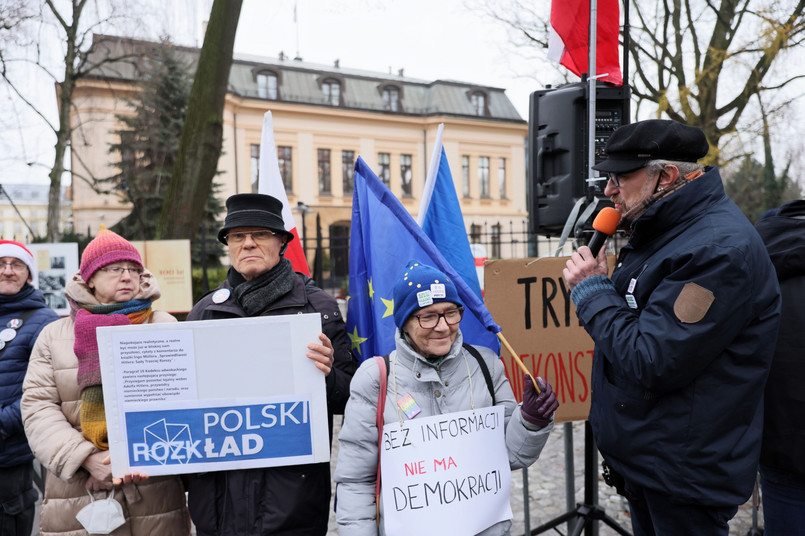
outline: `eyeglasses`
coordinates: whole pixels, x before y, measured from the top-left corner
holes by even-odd
[[[608,180],[612,182],[616,187],[620,188],[620,182],[618,176],[618,174],[614,172],[611,172],[607,173]]]
[[[255,243],[265,244],[274,236],[278,234],[270,230],[261,230],[259,231],[230,233],[225,236],[226,243],[229,245],[239,245],[245,242],[246,238],[250,236]]]
[[[624,173],[608,172],[607,175],[608,180],[612,182],[616,187],[621,188],[621,182],[619,177],[625,174],[630,174],[640,170],[641,169],[645,169],[646,166]],[[662,171],[660,169],[660,174]]]
[[[27,265],[21,262],[0,262],[0,266],[3,266],[0,270],[4,271],[7,267],[11,267],[14,272],[20,272],[27,268]]]
[[[99,269],[111,274],[114,276],[121,277],[124,272],[127,271],[134,276],[138,276],[143,275],[144,269],[140,267],[134,267],[112,266],[107,266]]]
[[[442,313],[415,314],[414,317],[416,317],[421,328],[426,329],[434,329],[437,325],[442,317],[448,325],[455,325],[459,323],[463,317],[464,307],[460,307],[455,309],[451,309]]]

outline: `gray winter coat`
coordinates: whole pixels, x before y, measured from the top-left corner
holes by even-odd
[[[368,536],[377,534],[375,492],[378,457],[376,410],[379,387],[379,369],[374,359],[367,359],[360,367],[353,378],[342,428],[339,434],[339,451],[334,477],[337,487],[337,505],[336,514],[340,536]],[[449,354],[437,368],[416,352],[402,339],[398,330],[396,336],[396,349],[389,357],[390,366],[384,415],[384,423],[397,422],[399,418],[394,401],[395,373],[398,394],[410,393],[422,410],[417,417],[447,414],[471,409],[470,384],[476,408],[492,406],[492,400],[486,383],[477,361],[468,352],[462,357],[462,335],[459,331]],[[505,406],[505,437],[511,469],[527,467],[537,460],[554,424],[535,431],[532,424],[525,425],[502,364],[493,351],[477,346],[489,369],[495,394],[496,404]],[[479,533],[484,536],[508,535],[511,521],[503,521]],[[469,366],[472,382],[468,381],[467,366]],[[379,514],[383,516],[382,494]]]

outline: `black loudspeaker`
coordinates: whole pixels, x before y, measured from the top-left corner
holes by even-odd
[[[585,197],[591,200],[594,196],[606,201],[602,205],[609,204],[604,195],[605,181],[587,182],[588,137],[588,117],[587,106],[589,86],[585,81],[559,87],[535,91],[530,98],[528,149],[528,207],[531,233],[553,237],[560,235],[572,208],[580,198]],[[628,87],[614,87],[600,82],[596,87],[595,142],[595,163],[603,160],[606,143],[613,131],[628,122],[630,92]]]

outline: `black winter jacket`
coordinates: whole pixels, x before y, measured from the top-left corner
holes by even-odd
[[[635,221],[628,244],[622,248],[609,287],[603,286],[577,305],[578,314],[595,343],[590,420],[598,447],[606,461],[629,482],[670,497],[675,502],[713,506],[742,505],[750,495],[757,475],[763,414],[762,394],[770,366],[779,323],[780,297],[774,270],[756,230],[725,193],[719,172],[711,167],[702,176],[653,205]],[[587,279],[574,288],[575,295]]]
[[[258,536],[273,535],[324,536],[327,531],[331,490],[329,463],[213,472],[191,475],[188,479],[188,500],[191,516],[199,536]],[[333,369],[325,379],[329,415],[342,414],[349,396],[349,383],[358,365],[352,356],[344,322],[335,299],[314,285],[310,278],[298,273],[293,289],[266,308],[263,314],[269,316],[317,312],[321,314],[323,332],[330,338],[335,352]],[[230,290],[229,298],[221,303],[213,303],[214,292],[207,294],[194,307],[186,320],[202,320],[244,317],[245,313],[231,292],[232,288],[228,280],[218,288]]]
[[[43,327],[60,317],[47,307],[44,297],[40,291],[27,284],[15,296],[0,296],[0,330],[5,329],[9,321],[15,318],[19,319],[25,311],[33,311],[17,331],[15,337],[6,343],[0,354],[0,467],[8,467],[21,464],[33,459],[33,455],[29,447],[21,419],[20,408],[23,381],[27,370],[30,354],[35,341]]]
[[[764,241],[777,273],[782,293],[782,312],[780,330],[770,373],[765,392],[765,416],[760,464],[805,479],[805,397],[802,392],[805,381],[805,340],[802,333],[805,326],[805,200],[797,200],[783,205],[776,215],[759,222],[756,227]]]

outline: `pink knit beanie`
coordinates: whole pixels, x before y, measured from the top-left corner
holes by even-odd
[[[102,228],[98,234],[86,247],[81,257],[80,272],[82,278],[86,283],[100,268],[113,263],[123,261],[130,261],[142,267],[143,265],[139,252],[131,243],[112,231]]]

